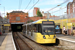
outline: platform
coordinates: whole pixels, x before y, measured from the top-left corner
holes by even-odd
[[[57,38],[63,40],[71,42],[74,42],[75,44],[75,36],[67,35],[60,34],[56,34]]]
[[[10,33],[5,33],[5,36],[3,37],[1,34],[0,38],[1,39],[0,42],[1,42],[1,45],[0,45],[0,50],[16,50],[16,48],[14,42],[11,31]],[[4,38],[5,37],[5,38]],[[4,39],[4,40],[3,40]]]
[[[63,47],[67,48],[65,49],[70,49],[75,50],[75,36],[67,35],[60,34],[56,34],[56,38],[59,40],[59,44]]]

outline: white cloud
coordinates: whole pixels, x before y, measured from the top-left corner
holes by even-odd
[[[24,10],[20,10],[19,9],[15,10],[6,10],[4,15],[4,11],[0,11],[1,13],[2,18],[3,17],[6,16],[7,12],[9,13],[13,11],[22,11],[26,13],[29,12],[27,13],[29,13],[29,17],[32,16],[33,16],[33,9],[32,9],[28,12],[28,9]]]

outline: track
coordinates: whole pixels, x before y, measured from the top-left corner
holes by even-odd
[[[62,48],[58,48],[58,46],[53,44],[45,44],[45,45],[41,45],[41,44],[39,44],[29,39],[30,39],[21,35],[20,31],[19,33],[17,33],[18,35],[15,35],[15,36],[18,36],[19,35],[19,36],[21,36],[22,39],[23,39],[23,41],[27,42],[27,44],[29,44],[30,47],[29,48],[30,48],[30,50],[34,49],[33,50],[63,50]],[[23,50],[23,46],[25,48],[24,44],[21,42],[20,45],[22,44],[22,46],[20,46],[22,49]],[[24,50],[29,50],[29,49],[24,49]],[[31,49],[31,48],[33,48]],[[26,47],[27,48],[27,47]],[[19,49],[18,50],[19,50]]]
[[[37,50],[41,49],[39,50],[44,50],[42,49],[47,50],[64,50],[62,48],[58,48],[56,44],[42,44],[44,45],[40,44],[39,44],[29,39],[26,39],[33,42],[32,45],[34,43],[37,47],[41,47]]]
[[[55,45],[53,44],[49,44],[45,45],[41,45],[47,48],[49,50],[64,50],[61,48],[55,47]]]
[[[14,31],[13,36],[14,40],[17,48],[17,50],[33,50],[32,47],[28,46],[30,45],[26,43],[27,42],[23,40],[25,39],[21,37],[23,36],[18,35],[20,34],[15,32]]]
[[[62,48],[58,48],[57,45],[53,44],[46,44],[42,45],[37,43],[26,37],[25,36],[25,40],[35,49],[33,50],[64,50]]]

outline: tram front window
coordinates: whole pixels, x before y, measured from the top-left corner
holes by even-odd
[[[44,27],[43,30],[43,34],[46,35],[54,34],[54,28],[50,27],[52,28],[48,27]]]

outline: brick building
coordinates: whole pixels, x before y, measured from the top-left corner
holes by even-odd
[[[47,19],[47,13],[44,13],[44,11],[42,11],[42,15],[45,16],[46,16]],[[50,16],[49,18],[51,17],[51,13],[49,13],[49,17]]]
[[[74,13],[75,13],[75,0],[72,1],[74,2],[69,2],[67,5],[67,14],[71,13],[69,14]]]
[[[28,13],[25,13],[21,11],[13,11],[9,13],[7,13],[7,18],[8,18],[10,23],[14,23],[25,22],[25,20],[28,16]]]
[[[39,9],[40,8],[34,7],[33,12],[33,16],[37,16],[37,12]]]
[[[28,17],[28,20],[32,20],[35,21],[41,19],[46,19],[46,16],[42,16],[44,17]]]

